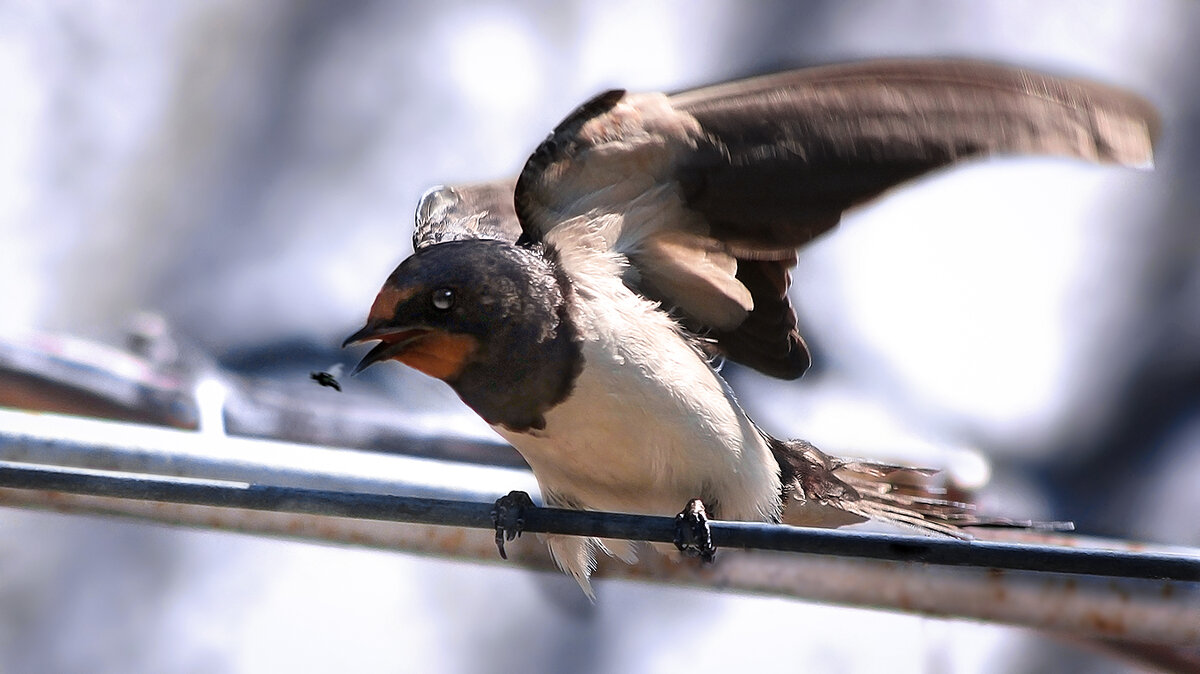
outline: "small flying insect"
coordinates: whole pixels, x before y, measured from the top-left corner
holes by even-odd
[[[330,387],[341,393],[342,389],[337,379],[341,374],[343,369],[343,364],[339,363],[334,365],[327,371],[315,371],[310,373],[310,378],[323,387]]]

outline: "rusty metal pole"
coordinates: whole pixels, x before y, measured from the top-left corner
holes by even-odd
[[[919,563],[760,551],[726,551],[715,566],[699,567],[651,556],[634,566],[605,562],[599,576],[632,578],[909,611],[929,615],[972,618],[1078,635],[1156,644],[1200,644],[1200,581],[1089,577],[1076,574],[937,566]],[[68,476],[99,468],[132,472],[150,465],[186,479],[173,481],[194,486],[213,485],[251,494],[248,484],[274,485],[273,499],[320,489],[341,490],[343,501],[368,505],[360,514],[371,516],[370,498],[356,499],[354,494],[419,492],[492,497],[514,486],[510,479],[529,474],[516,471],[251,440],[233,439],[117,423],[0,411],[0,457],[9,461],[48,458],[41,466],[27,466],[30,474],[50,472]],[[335,517],[309,509],[305,514],[121,498],[116,490],[105,496],[66,493],[60,489],[0,489],[0,502],[30,507],[117,514],[174,523],[378,546],[496,563],[491,531]],[[540,570],[553,568],[542,547],[528,537],[513,548],[515,563]],[[486,527],[486,502],[466,506],[458,523]],[[71,467],[68,457],[93,457],[95,466]],[[165,478],[141,474],[134,481],[160,484]],[[1154,561],[1163,555],[1134,552],[1133,558]],[[414,474],[438,480],[423,485],[412,480]],[[1193,551],[1191,560],[1200,571],[1200,562]],[[1181,579],[1193,567],[1184,564]],[[274,508],[279,501],[256,505]]]

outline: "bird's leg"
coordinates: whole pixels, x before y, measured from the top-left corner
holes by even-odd
[[[511,541],[520,536],[524,525],[524,515],[526,509],[536,507],[530,496],[524,491],[511,491],[505,496],[497,500],[492,509],[491,514],[495,529],[495,540],[501,558],[506,560],[505,541]]]
[[[702,562],[709,563],[714,561],[716,548],[712,541],[711,533],[708,516],[703,502],[699,499],[691,499],[683,511],[676,515],[675,522],[675,546],[686,556],[700,558]]]

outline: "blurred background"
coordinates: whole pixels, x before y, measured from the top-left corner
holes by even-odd
[[[1164,120],[1154,172],[1098,167],[1060,160],[992,159],[928,177],[858,211],[801,255],[792,293],[817,364],[800,382],[774,382],[729,365],[725,371],[752,414],[776,435],[807,438],[831,453],[943,466],[994,511],[1014,516],[1073,520],[1084,534],[1200,546],[1200,91],[1200,6],[1187,0],[694,2],[306,2],[215,0],[76,2],[7,0],[0,10],[0,340],[50,332],[123,346],[131,329],[168,331],[177,357],[238,377],[326,394],[306,380],[308,371],[355,361],[336,347],[361,321],[384,277],[409,252],[412,215],[419,196],[432,185],[512,176],[544,135],[575,105],[606,87],[671,91],[785,68],[877,56],[970,56],[1091,78],[1132,89],[1158,105]],[[362,550],[99,519],[4,509],[0,514],[0,672],[647,671],[797,670],[819,672],[1123,672],[1128,666],[1021,629],[613,581],[598,583],[599,603],[590,606],[567,577]],[[443,416],[445,425],[487,431],[446,386],[390,366],[345,383],[360,393]]]

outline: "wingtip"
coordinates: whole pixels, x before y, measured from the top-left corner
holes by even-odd
[[[350,335],[341,343],[341,348],[343,349],[361,342],[365,340],[367,335],[372,331],[369,325],[364,327]]]
[[[1094,119],[1097,146],[1100,151],[1100,159],[1114,162],[1124,166],[1140,170],[1152,170],[1155,166],[1155,147],[1158,137],[1156,122],[1140,111],[1135,114],[1115,114],[1099,115]]]
[[[366,358],[358,362],[348,375],[350,377],[354,377],[364,370],[371,364]]]

